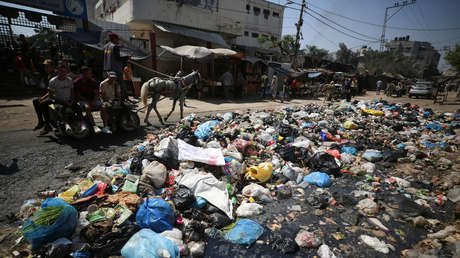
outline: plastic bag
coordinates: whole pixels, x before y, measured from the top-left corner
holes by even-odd
[[[262,186],[254,183],[251,184],[246,186],[242,189],[242,194],[248,197],[253,197],[264,202],[272,202],[272,199],[270,191]]]
[[[238,161],[238,160],[231,158],[225,158],[226,163],[224,167],[224,171],[230,178],[235,179],[235,180],[239,178],[240,174],[244,173],[244,171],[246,168],[246,166]]]
[[[320,172],[312,172],[304,177],[304,181],[308,182],[309,184],[313,184],[323,188],[324,187],[329,187],[332,183],[332,182],[328,174]]]
[[[369,149],[364,152],[366,153],[363,153],[362,157],[367,160],[371,162],[375,162],[381,160],[383,156],[382,155],[380,151],[371,149]]]
[[[161,163],[165,165],[169,169],[177,169],[179,168],[179,164],[178,155],[179,155],[178,144],[177,140],[170,136],[170,137],[164,139],[160,141],[159,145],[155,147],[155,149],[154,156],[158,158]]]
[[[360,238],[362,242],[371,247],[375,250],[382,253],[387,254],[389,253],[389,248],[394,249],[394,247],[384,242],[379,240],[378,238],[369,236],[367,235],[361,235]]]
[[[263,211],[263,206],[256,203],[250,203],[244,202],[237,208],[236,212],[237,216],[242,217],[250,217],[252,216],[261,214]]]
[[[57,198],[49,198],[42,203],[41,208],[54,207],[64,207],[53,224],[49,225],[37,225],[33,219],[28,219],[21,229],[27,231],[23,232],[24,238],[31,242],[33,250],[34,249],[38,248],[42,245],[55,240],[62,237],[70,237],[78,223],[78,213],[76,209],[72,206],[66,203],[63,199]],[[28,230],[27,229],[28,227],[32,227],[32,229]]]
[[[172,200],[176,208],[177,209],[181,211],[184,210],[188,209],[195,201],[192,191],[185,187],[180,187],[179,189],[175,191],[173,197],[172,195]]]
[[[302,229],[297,234],[295,240],[296,242],[299,247],[316,247],[320,245],[321,244],[321,240],[317,237],[316,237],[314,233],[310,232],[307,231]]]
[[[352,121],[346,121],[343,125],[344,128],[347,129],[358,129],[358,125]]]
[[[147,198],[145,202],[141,206],[137,212],[136,217],[136,224],[142,228],[149,228],[156,232],[160,233],[166,230],[172,229],[175,223],[175,219],[174,212],[169,203],[159,198],[152,198],[154,199]]]
[[[382,111],[377,110],[365,109],[361,109],[362,112],[368,114],[376,116],[383,116],[384,114],[384,112]]]
[[[214,132],[213,133],[213,129],[219,125],[220,125],[220,122],[216,120],[212,120],[203,123],[198,126],[194,133],[195,136],[200,139],[206,139],[212,136]]]
[[[335,254],[331,251],[328,245],[322,244],[318,249],[317,253],[320,258],[336,258]]]
[[[340,176],[340,165],[336,162],[335,158],[326,152],[317,152],[308,160],[308,164],[311,169],[329,174],[334,174],[332,175]]]
[[[242,219],[237,222],[235,226],[225,235],[225,239],[226,239],[234,243],[247,245],[248,247],[252,245],[264,232],[264,228],[257,223],[249,219]]]
[[[343,153],[352,154],[352,155],[356,154],[357,151],[356,148],[352,147],[349,147],[345,146],[341,148],[341,152]]]
[[[209,215],[209,219],[212,225],[217,228],[219,229],[228,225],[232,223],[232,222],[233,221],[223,214],[221,214],[220,212],[216,212]]]
[[[261,163],[257,166],[254,166],[249,168],[247,173],[246,174],[247,177],[248,175],[262,183],[266,182],[271,179],[273,170],[272,163],[268,162],[264,162],[266,163]]]
[[[143,160],[143,168],[142,172],[141,181],[154,186],[156,188],[161,188],[164,184],[166,180],[167,174],[167,168],[162,164],[157,161],[149,162],[147,160]]]
[[[180,253],[179,249],[176,244],[172,241],[161,235],[156,233],[149,229],[142,229],[131,237],[127,243],[124,246],[121,251],[122,256],[126,258],[131,258],[152,257],[156,258],[169,257],[173,258],[180,257]]]
[[[213,148],[202,148],[193,146],[188,144],[181,140],[178,140],[178,148],[179,150],[178,159],[184,161],[193,161],[207,164],[217,166],[225,166],[225,161],[221,149]]]

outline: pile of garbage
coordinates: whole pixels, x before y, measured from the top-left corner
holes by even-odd
[[[451,257],[460,255],[460,229],[458,219],[460,212],[460,157],[458,150],[460,143],[459,114],[441,113],[409,104],[393,104],[381,100],[372,102],[337,103],[325,105],[311,105],[253,112],[234,112],[203,117],[190,115],[174,126],[164,129],[155,135],[149,133],[144,141],[119,160],[93,168],[85,178],[75,180],[76,184],[50,199],[26,201],[19,214],[24,221],[20,231],[33,253],[53,257],[104,257],[121,255],[125,257],[155,257],[206,256],[210,257],[308,255],[316,255],[322,258],[395,256],[418,257]]]

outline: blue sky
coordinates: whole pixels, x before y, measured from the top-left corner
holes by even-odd
[[[373,38],[380,39],[382,28],[352,21],[324,11],[325,10],[355,19],[375,24],[383,24],[384,16],[386,7],[393,6],[396,1],[392,0],[308,0],[307,5],[311,4],[310,8],[318,13],[347,28]],[[396,27],[424,29],[460,27],[460,0],[417,0],[415,4],[405,7],[389,20],[387,25]],[[350,48],[367,45],[375,49],[379,49],[379,43],[370,43],[352,38],[335,31],[308,15],[304,15],[304,23],[302,30],[303,38],[301,42],[301,47],[312,44],[336,52],[338,43],[343,42]],[[460,44],[460,30],[442,31],[418,31],[398,30],[391,28],[386,29],[386,39],[390,40],[394,38],[409,35],[411,40],[431,42],[436,49],[441,50],[443,46],[455,46],[455,43]],[[296,30],[294,24],[298,21],[299,11],[286,8],[284,15],[283,28],[283,34],[295,34]],[[335,25],[314,13],[312,14],[339,29],[362,39],[364,36],[353,33]],[[288,1],[270,0],[275,3],[284,4]],[[441,59],[440,68],[445,69],[445,62]],[[300,5],[290,4],[291,7],[300,8]],[[389,10],[391,14],[395,12],[397,8]],[[292,0],[300,4],[301,0]]]
[[[453,46],[460,43],[460,30],[440,31],[415,31],[394,29],[393,27],[424,29],[430,29],[460,27],[460,0],[418,0],[414,5],[406,6],[389,20],[385,39],[390,40],[394,38],[409,35],[412,40],[431,42],[436,49],[442,51],[444,46]],[[395,0],[307,0],[307,5],[314,11],[348,29],[355,30],[363,35],[358,35],[334,24],[315,13],[311,13],[324,22],[329,23],[334,27],[356,37],[361,38],[369,37],[379,40],[382,31],[381,27],[373,26],[343,18],[330,13],[334,13],[354,19],[379,25],[383,23],[385,8],[394,5]],[[312,44],[327,49],[332,52],[338,50],[338,43],[343,42],[350,48],[355,49],[365,44],[375,49],[379,49],[379,43],[371,43],[346,36],[325,25],[308,15],[304,15],[304,24],[301,31],[303,36],[301,43],[302,48]],[[286,8],[283,23],[283,34],[296,34],[295,24],[298,19],[299,11]],[[34,30],[14,27],[16,33],[30,34]],[[287,0],[269,0],[272,2],[285,5]],[[441,57],[440,69],[444,70],[447,66]],[[15,6],[1,1],[0,5]],[[289,7],[300,8],[300,5],[292,4]],[[390,14],[394,13],[397,9],[391,9]],[[302,0],[293,0],[299,4]],[[36,10],[32,8],[20,7],[20,8]]]

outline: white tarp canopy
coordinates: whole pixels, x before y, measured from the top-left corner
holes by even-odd
[[[184,45],[176,48],[174,48],[167,46],[159,46],[163,49],[173,54],[191,59],[201,59],[208,58],[216,56],[229,56],[237,54],[237,52],[233,51],[234,50],[219,48],[215,49],[209,49],[205,47],[197,46]]]

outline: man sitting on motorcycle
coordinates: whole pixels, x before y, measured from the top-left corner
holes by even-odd
[[[40,103],[40,109],[46,111],[43,113],[47,114],[46,110],[50,104],[57,104],[61,105],[65,107],[70,107],[75,110],[75,105],[73,88],[74,86],[72,81],[67,75],[67,71],[66,67],[62,64],[57,66],[57,76],[53,77],[49,82],[48,89],[48,93],[42,97],[42,101]],[[58,112],[59,118],[64,122],[66,131],[71,132],[72,130],[70,126],[64,119],[63,114],[59,107]],[[47,116],[46,114],[45,125],[43,130],[40,135],[46,134],[52,130]]]
[[[107,109],[109,109],[116,105],[116,107],[120,106],[120,102],[115,99],[120,99],[121,93],[120,88],[117,84],[117,74],[114,72],[108,72],[108,76],[105,80],[100,83],[100,96],[103,102],[103,106]]]
[[[84,109],[96,134],[102,131],[95,123],[94,119],[92,115],[92,110],[101,109],[101,117],[103,121],[104,125],[102,132],[105,133],[110,134],[111,132],[107,125],[107,111],[99,99],[99,91],[97,83],[92,77],[92,71],[90,67],[83,66],[81,69],[81,76],[74,80],[75,91],[76,97],[82,109]]]

